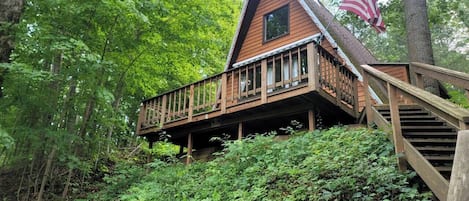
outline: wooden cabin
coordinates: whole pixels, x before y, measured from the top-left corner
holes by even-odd
[[[241,138],[247,134],[260,133],[286,127],[294,120],[299,122],[311,130],[318,126],[355,123],[364,109],[364,89],[358,65],[377,62],[370,52],[345,28],[333,20],[331,13],[323,6],[312,0],[250,0],[245,2],[239,23],[227,60],[225,71],[219,74],[142,101],[136,134],[146,137],[150,142],[160,140],[161,136],[171,136],[170,141],[181,146],[193,147],[197,149],[214,146],[210,138],[224,134],[233,139]],[[382,68],[406,74],[398,64],[395,68]],[[375,102],[379,102],[378,96],[370,90]]]
[[[146,137],[150,143],[169,137],[168,141],[181,146],[181,153],[186,150],[186,162],[216,150],[220,145],[210,140],[214,137],[225,137],[231,139],[240,139],[249,134],[266,132],[289,126],[293,120],[302,124],[310,130],[331,125],[355,123],[366,118],[368,125],[375,125],[392,133],[391,138],[394,144],[399,168],[403,170],[411,166],[440,200],[469,195],[469,187],[462,178],[469,176],[468,160],[469,152],[469,110],[463,109],[448,101],[423,90],[423,79],[427,77],[450,83],[469,92],[469,75],[439,67],[420,63],[404,64],[380,64],[366,48],[349,31],[334,20],[332,14],[315,0],[246,0],[244,5],[239,23],[227,60],[224,72],[145,100],[141,105],[136,134]]]

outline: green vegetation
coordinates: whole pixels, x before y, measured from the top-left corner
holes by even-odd
[[[387,139],[385,133],[375,130],[368,130],[364,128],[350,129],[343,127],[335,127],[328,130],[311,132],[295,132],[288,141],[279,141],[271,134],[252,136],[240,141],[225,141],[225,148],[221,156],[213,161],[205,163],[195,163],[187,167],[180,163],[170,163],[157,160],[144,166],[120,167],[111,175],[105,178],[107,185],[102,191],[88,198],[95,200],[237,200],[427,200],[430,194],[420,194],[415,187],[409,185],[408,180],[415,176],[414,172],[399,173],[395,165],[396,161],[392,145]]]

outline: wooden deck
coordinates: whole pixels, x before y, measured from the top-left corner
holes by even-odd
[[[324,107],[328,109],[334,109],[351,117],[356,118],[359,114],[360,108],[359,97],[359,82],[356,76],[346,67],[340,64],[337,59],[320,46],[310,42],[258,60],[237,68],[222,73],[143,101],[140,110],[140,114],[136,134],[156,140],[160,132],[168,132],[175,139],[194,132],[211,129],[221,128],[252,119],[258,119],[295,114]]]

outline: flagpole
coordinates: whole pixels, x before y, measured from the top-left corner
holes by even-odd
[[[335,19],[337,15],[339,10],[340,10],[338,6],[335,12],[334,11],[333,17],[328,23],[325,28],[325,32],[329,31],[328,30],[328,29],[332,23]],[[324,33],[321,33],[321,34],[318,41],[318,46],[324,38]],[[325,8],[326,8],[323,3],[319,0],[317,0],[318,3]]]

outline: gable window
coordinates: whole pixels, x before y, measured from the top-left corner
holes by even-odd
[[[288,4],[284,6],[265,15],[264,16],[264,32],[263,30],[264,38],[264,42],[267,42],[288,34],[289,32],[289,6]]]

